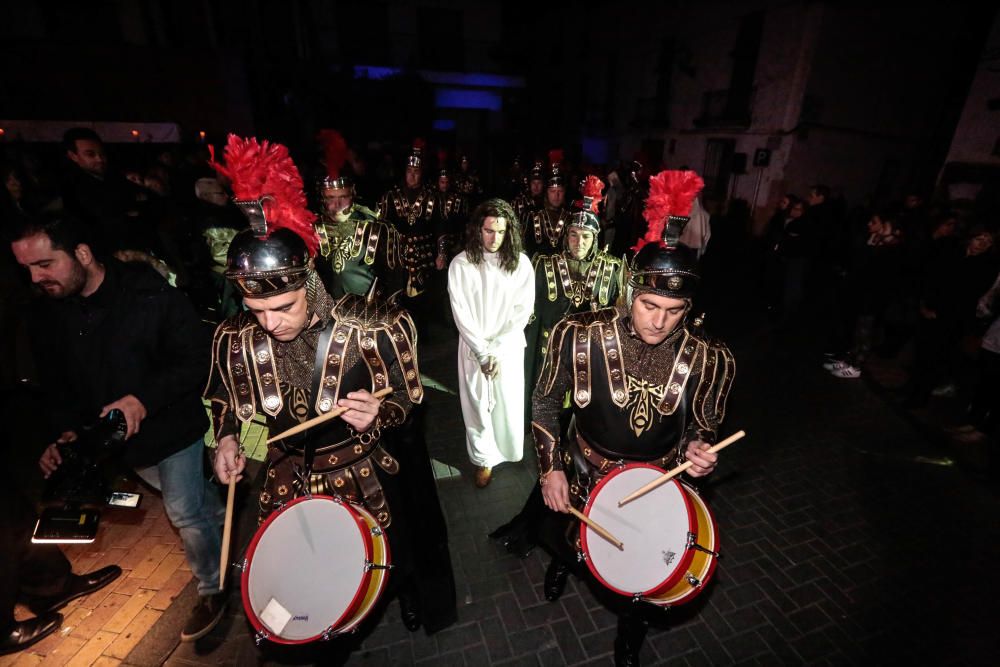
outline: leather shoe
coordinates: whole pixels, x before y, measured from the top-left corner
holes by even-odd
[[[82,575],[70,574],[62,591],[50,596],[40,596],[32,597],[27,600],[28,607],[39,616],[55,611],[63,607],[71,601],[100,589],[117,579],[122,573],[121,567],[113,565]]]
[[[401,593],[398,597],[400,608],[400,614],[402,622],[409,632],[414,632],[420,628],[421,624],[421,617],[415,600],[408,594]]]
[[[556,601],[563,594],[569,574],[569,567],[561,561],[554,559],[550,562],[545,574],[543,590],[546,600],[551,601]]]
[[[50,612],[23,621],[17,622],[4,631],[0,639],[0,654],[7,654],[22,650],[36,643],[59,628],[63,620],[63,616],[55,612]]]
[[[639,653],[648,629],[648,624],[644,621],[636,619],[619,619],[617,636],[614,643],[616,667],[639,667],[640,663]]]
[[[492,468],[490,467],[481,466],[476,468],[475,477],[475,483],[478,488],[484,488],[490,483],[492,475]]]

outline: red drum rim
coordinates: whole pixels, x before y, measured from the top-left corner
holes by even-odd
[[[652,597],[665,591],[680,581],[694,556],[692,548],[685,549],[683,554],[671,575],[658,584],[646,591],[625,591],[609,583],[595,568],[590,557],[587,536],[590,531],[584,522],[580,522],[579,531],[583,552],[589,556],[585,560],[589,570],[600,583],[610,590],[627,597],[634,597],[637,593],[642,597]],[[614,470],[603,477],[595,486],[591,492],[583,512],[589,517],[593,503],[610,480],[627,471],[644,468],[653,470],[666,475],[666,470],[648,463],[629,463]],[[690,532],[696,532],[697,523],[691,501],[683,489],[679,489],[687,514],[688,524],[695,528]],[[672,484],[680,488],[679,480],[671,479],[665,484]]]
[[[300,639],[287,639],[275,634],[260,621],[252,607],[249,596],[249,580],[253,562],[253,556],[260,541],[267,528],[282,514],[292,507],[305,502],[320,500],[336,503],[345,507],[354,521],[365,550],[366,560],[370,561],[372,557],[372,545],[365,535],[368,529],[363,520],[349,502],[324,495],[301,496],[292,500],[273,512],[257,530],[247,549],[246,556],[246,563],[241,576],[241,595],[245,612],[251,624],[258,633],[266,633],[266,639],[275,643],[293,645],[304,644],[319,640],[324,636],[322,632],[308,638]],[[327,627],[335,629],[356,611],[366,592],[371,574],[367,571],[362,578],[351,602],[340,618]]]

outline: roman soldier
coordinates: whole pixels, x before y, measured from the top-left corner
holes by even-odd
[[[583,198],[565,226],[562,252],[551,254],[538,254],[533,261],[536,289],[534,318],[525,331],[529,353],[526,357],[526,375],[530,389],[533,389],[552,328],[564,317],[570,314],[608,307],[616,302],[623,283],[623,261],[598,248],[600,229],[598,210],[604,185],[597,176],[588,176],[582,186]]]
[[[727,346],[703,334],[700,320],[688,320],[699,276],[696,254],[678,241],[703,180],[691,171],[664,171],[651,179],[651,192],[643,212],[650,229],[634,248],[637,252],[629,267],[629,304],[570,315],[553,328],[544,364],[534,394],[532,430],[538,456],[542,496],[553,520],[547,540],[555,555],[545,575],[544,592],[548,600],[556,600],[563,592],[570,567],[580,550],[577,525],[567,513],[570,504],[582,509],[595,485],[620,462],[647,462],[667,469],[686,460],[692,463],[686,474],[694,479],[713,472],[718,455],[706,451],[716,440],[736,368]],[[655,620],[665,609],[613,593],[611,605],[620,618],[615,643],[616,665],[635,665],[650,620]],[[568,396],[573,419],[565,433],[560,428],[560,416]],[[582,576],[590,576],[586,568],[580,568]]]
[[[469,200],[477,203],[482,196],[483,190],[478,174],[472,167],[471,161],[467,154],[461,154],[459,161],[459,170],[454,176],[454,184],[455,190]]]
[[[439,154],[439,167],[438,171],[435,196],[436,200],[435,207],[438,212],[442,222],[443,236],[439,238],[439,244],[436,265],[448,261],[457,251],[463,240],[464,228],[469,213],[468,198],[453,188],[452,172],[447,167],[447,154],[443,149]]]
[[[544,205],[531,215],[525,233],[525,249],[530,258],[540,254],[548,254],[557,253],[561,250],[563,233],[570,216],[565,206],[566,182],[561,163],[563,154],[561,150],[554,150],[549,152],[550,162],[550,169],[546,185]]]
[[[205,395],[210,401],[217,447],[214,470],[222,484],[243,471],[245,460],[239,440],[240,428],[262,412],[272,435],[339,407],[347,410],[338,418],[271,445],[267,451],[266,472],[258,503],[260,521],[294,498],[311,493],[337,497],[366,507],[388,536],[393,556],[395,585],[405,625],[413,631],[421,624],[421,609],[429,632],[454,622],[453,585],[444,524],[426,452],[412,442],[401,443],[412,407],[423,400],[412,319],[395,302],[376,299],[373,288],[367,295],[347,294],[334,302],[312,267],[319,245],[298,172],[284,146],[230,135],[223,164],[211,164],[231,181],[236,203],[249,218],[251,228],[236,235],[228,251],[226,276],[242,294],[247,310],[223,322],[214,334],[211,372]],[[395,391],[382,401],[372,394],[389,386]]]
[[[320,200],[320,215],[315,225],[320,247],[315,267],[331,297],[338,298],[348,293],[366,294],[378,278],[382,291],[389,294],[394,287],[401,287],[402,264],[400,257],[400,239],[395,229],[379,220],[375,212],[357,202],[353,179],[342,170],[348,157],[348,145],[339,133],[333,130],[322,130],[319,135],[327,174],[318,185]]]
[[[519,193],[511,200],[511,205],[517,217],[523,232],[527,235],[531,222],[531,217],[544,206],[545,176],[545,170],[542,160],[537,160],[527,175],[526,188],[522,185]]]
[[[438,263],[443,270],[444,262],[436,262],[447,243],[434,190],[424,185],[422,179],[425,160],[423,154],[424,142],[418,138],[408,159],[403,184],[394,187],[383,195],[378,205],[378,215],[398,232],[401,246],[400,255],[407,274],[406,293],[408,297],[417,297],[427,289],[431,273]]]

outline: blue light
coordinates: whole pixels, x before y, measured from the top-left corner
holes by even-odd
[[[442,88],[435,91],[435,107],[443,108],[485,109],[498,112],[502,107],[502,96],[498,93],[489,91],[451,88]]]
[[[435,131],[454,131],[456,127],[456,121],[452,119],[437,119],[433,121],[432,126]]]
[[[582,153],[585,160],[596,165],[606,164],[608,161],[609,147],[609,143],[607,139],[592,137],[583,137],[581,144]]]
[[[374,66],[355,66],[353,69],[354,78],[364,78],[378,80],[399,75],[403,71],[397,68]]]

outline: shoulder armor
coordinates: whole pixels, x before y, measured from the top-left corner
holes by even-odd
[[[409,313],[393,299],[369,298],[363,295],[346,294],[335,305],[332,312],[335,328],[327,355],[328,360],[332,355],[342,359],[348,339],[356,335],[360,344],[360,353],[372,371],[376,389],[381,388],[387,380],[387,373],[378,349],[377,338],[381,332],[387,336],[401,369],[409,398],[414,403],[420,403],[424,395],[418,368],[416,345],[416,328]],[[321,402],[326,392],[322,391],[317,400]],[[332,401],[331,406],[337,402],[335,394]]]
[[[354,205],[351,217],[364,221],[370,221],[377,220],[379,217],[378,213],[367,207],[359,204],[354,204]]]
[[[594,311],[585,311],[568,315],[563,321],[572,326],[585,327],[600,326],[617,322],[620,318],[619,310],[611,306]]]

